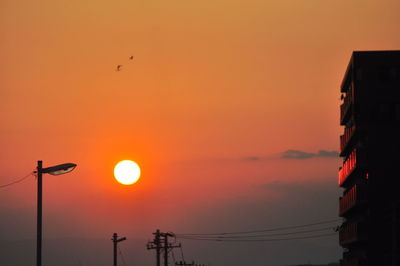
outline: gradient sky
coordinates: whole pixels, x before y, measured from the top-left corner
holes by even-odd
[[[54,265],[57,256],[67,265],[108,265],[111,260],[111,236],[114,231],[127,236],[125,254],[127,265],[154,265],[154,253],[144,248],[154,229],[177,232],[215,232],[250,230],[306,223],[336,218],[339,190],[336,179],[340,159],[320,156],[319,151],[337,151],[339,142],[339,87],[352,51],[400,49],[400,2],[396,0],[317,0],[181,1],[37,0],[0,0],[0,148],[1,163],[0,185],[16,180],[34,169],[38,160],[43,160],[45,166],[68,162],[78,163],[77,170],[65,176],[44,176],[44,265]],[[313,262],[325,263],[338,260],[341,255],[337,237],[284,243],[232,244],[184,242],[185,258],[215,266],[276,265]],[[33,177],[20,184],[0,190],[0,258],[24,265],[34,265],[36,210],[36,183]],[[134,186],[122,186],[115,181],[112,174],[114,164],[123,159],[135,160],[142,168],[142,178]],[[315,154],[310,158],[284,158],[284,151],[295,150]],[[82,239],[96,242],[101,253],[83,252]],[[123,65],[121,72],[114,71],[118,64]],[[73,245],[64,239],[75,239]]]

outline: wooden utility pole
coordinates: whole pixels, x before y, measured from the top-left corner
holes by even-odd
[[[170,233],[165,233],[159,232],[161,231],[157,229],[155,233],[152,234],[155,235],[154,241],[148,242],[147,247],[148,250],[153,249],[157,250],[156,251],[156,260],[157,266],[161,266],[160,262],[161,250],[163,250],[164,254],[164,266],[168,266],[168,259],[169,259],[168,255],[169,251],[176,247],[181,247],[181,244],[175,245],[169,243],[167,238],[174,235]]]
[[[152,234],[155,236],[153,241],[152,242],[148,242],[147,247],[148,251],[150,249],[155,249],[156,251],[156,266],[160,266],[160,262],[161,248],[161,240],[160,238],[161,234],[159,229],[157,229],[155,233]]]
[[[185,261],[178,261],[180,262],[176,262],[175,265],[178,266],[194,266],[195,265],[194,262],[190,263],[186,263]]]
[[[161,264],[160,258],[161,254],[161,241],[160,236],[160,232],[159,228],[156,232],[155,240],[156,244],[156,250],[157,262],[157,266],[160,266]]]
[[[42,264],[42,161],[38,161],[37,166],[37,237],[36,258],[36,266],[41,266]]]
[[[169,243],[168,242],[168,238],[169,234],[168,233],[164,235],[164,266],[168,266],[168,247]]]
[[[126,240],[126,237],[123,237],[118,239],[118,236],[116,232],[115,234],[114,232],[113,237],[111,240],[113,241],[113,266],[117,266],[117,246],[118,242],[120,242]]]
[[[160,233],[161,236],[164,237],[164,247],[163,245],[164,251],[164,266],[168,266],[168,256],[169,250],[173,250],[172,249],[177,247],[181,247],[181,244],[174,245],[169,243],[168,241],[168,237],[170,236],[173,237],[174,235],[170,233]]]

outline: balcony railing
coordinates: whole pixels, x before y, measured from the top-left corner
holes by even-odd
[[[353,243],[362,241],[367,240],[367,235],[366,231],[365,224],[360,222],[355,222],[357,223],[350,223],[342,225],[342,227],[339,232],[339,241],[340,245],[345,246]]]
[[[340,266],[367,266],[367,260],[362,258],[351,258],[349,259],[344,259],[340,261]]]
[[[367,202],[367,194],[366,185],[362,184],[357,184],[351,188],[344,196],[339,199],[339,216],[343,217],[346,213],[352,209],[357,206],[361,206]]]
[[[350,113],[351,112],[349,112],[353,103],[353,86],[350,86],[349,90],[347,91],[346,95],[343,100],[343,102],[340,106],[340,121],[341,125],[344,125]]]
[[[356,131],[356,127],[354,124],[353,126],[348,128],[346,127],[344,130],[344,134],[340,136],[340,155],[343,156],[345,151],[347,147],[347,146],[354,135]]]
[[[364,157],[361,151],[357,149],[354,149],[347,158],[343,164],[343,165],[339,170],[339,175],[338,180],[339,186],[343,187],[345,182],[347,182],[350,176],[352,176],[352,173],[358,170],[362,169]]]

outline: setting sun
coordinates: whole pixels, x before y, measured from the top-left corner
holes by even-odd
[[[140,167],[134,162],[130,160],[125,160],[121,161],[115,166],[114,171],[114,175],[117,181],[122,184],[126,185],[130,185],[136,182],[140,178],[141,170],[140,172]]]

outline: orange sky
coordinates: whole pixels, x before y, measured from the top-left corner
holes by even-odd
[[[1,184],[10,182],[31,171],[40,158],[46,166],[70,161],[78,164],[78,168],[67,176],[45,177],[45,214],[49,222],[64,215],[70,222],[56,221],[47,230],[48,236],[86,235],[99,237],[117,230],[148,236],[157,226],[169,230],[200,230],[205,223],[209,228],[221,226],[209,220],[184,223],[181,217],[207,210],[204,216],[217,213],[224,217],[224,206],[238,202],[251,204],[268,200],[285,201],[282,192],[259,190],[262,186],[276,182],[287,184],[335,184],[339,159],[317,158],[306,160],[283,160],[278,155],[289,149],[315,153],[319,150],[338,150],[339,128],[339,86],[352,51],[365,50],[398,49],[400,44],[400,1],[343,1],[318,0],[230,1],[150,1],[0,0],[0,110]],[[33,178],[25,183],[0,191],[0,213],[7,214],[10,209],[24,210],[30,218],[23,221],[30,237],[34,237],[36,184]],[[133,159],[142,166],[142,179],[134,186],[124,187],[116,183],[111,174],[115,163],[123,159]],[[257,217],[256,212],[243,223],[266,228],[269,224],[251,224]],[[321,219],[336,217],[336,210],[323,212]],[[109,216],[115,209],[123,218],[116,221]],[[260,156],[261,160],[252,162],[245,159],[252,156]],[[117,64],[123,64],[122,71],[115,71]],[[280,221],[292,224],[287,216]],[[61,234],[57,226],[68,229]],[[132,62],[127,58],[131,55],[136,56]],[[333,194],[340,190],[332,186]],[[312,218],[302,217],[307,222]]]

